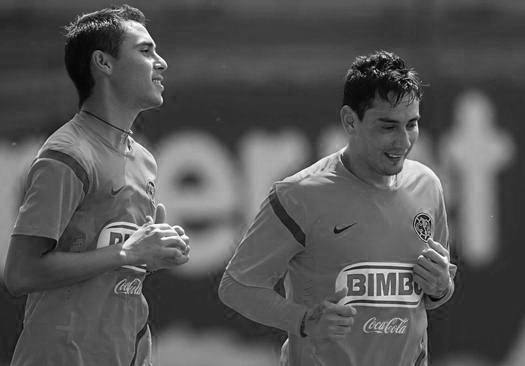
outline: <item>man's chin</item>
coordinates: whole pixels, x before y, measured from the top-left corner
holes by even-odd
[[[162,97],[151,100],[147,103],[146,102],[142,109],[143,111],[157,108],[163,105],[163,101],[164,102]]]
[[[159,98],[157,98],[153,104],[155,104],[151,107],[154,108],[159,107],[163,105],[164,101],[162,96],[159,96]]]
[[[386,175],[391,176],[399,174],[402,170],[404,165],[404,161],[392,166],[390,166],[386,168],[383,170],[385,176]]]

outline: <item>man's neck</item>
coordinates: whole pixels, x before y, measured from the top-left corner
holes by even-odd
[[[99,100],[95,97],[90,97],[81,105],[81,110],[87,111],[93,114],[107,122],[125,131],[130,130],[132,125],[136,118],[139,112],[137,111],[132,111],[126,108],[119,108],[117,103],[113,104],[103,100]]]
[[[392,189],[396,186],[397,176],[395,175],[381,175],[373,171],[360,161],[358,157],[354,156],[348,146],[344,151],[341,157],[342,162],[345,168],[349,171],[355,176],[364,182],[373,186],[380,189]]]

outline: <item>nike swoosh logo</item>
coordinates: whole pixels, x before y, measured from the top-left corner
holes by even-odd
[[[111,193],[114,197],[115,196],[126,186],[124,186],[120,187],[120,188],[116,190],[113,188],[111,189]]]
[[[339,227],[335,226],[333,230],[334,234],[338,234],[344,231],[357,224],[356,222],[354,223],[343,227]]]

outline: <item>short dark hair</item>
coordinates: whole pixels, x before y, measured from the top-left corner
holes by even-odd
[[[66,32],[65,55],[65,64],[67,71],[77,90],[79,97],[79,107],[90,96],[95,82],[91,73],[90,66],[91,57],[94,51],[99,50],[106,52],[115,57],[119,57],[119,49],[124,37],[125,30],[123,25],[123,21],[135,21],[145,26],[145,16],[140,10],[125,4],[119,7],[106,8],[98,11],[78,16],[75,20],[65,27]]]
[[[410,97],[411,101],[416,99],[420,101],[423,95],[422,87],[424,86],[418,75],[414,69],[407,67],[403,59],[391,52],[383,51],[378,51],[370,55],[357,57],[351,66],[346,75],[344,88],[343,105],[348,105],[355,111],[359,118],[362,119],[367,109],[371,107],[374,99],[377,95],[384,100],[396,105],[406,96]]]

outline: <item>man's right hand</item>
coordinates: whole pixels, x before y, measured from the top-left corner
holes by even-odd
[[[345,296],[342,290],[333,297],[325,300],[313,308],[307,311],[304,330],[308,337],[323,339],[328,338],[336,341],[344,339],[351,330],[354,321],[354,317],[357,313],[356,309],[352,306],[342,305],[336,303]]]
[[[126,264],[136,265],[139,264],[145,264],[149,271],[153,271],[164,268],[169,268],[186,263],[189,259],[189,239],[185,234],[183,229],[177,225],[173,227],[166,223],[166,213],[164,205],[158,203],[155,214],[155,221],[148,216],[146,223],[141,227],[123,243],[121,253],[125,258]]]

